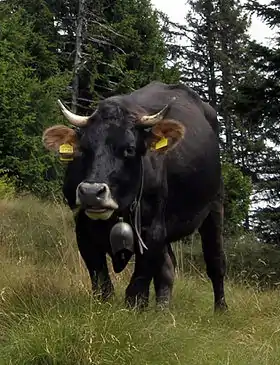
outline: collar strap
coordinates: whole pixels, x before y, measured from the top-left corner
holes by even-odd
[[[137,195],[135,199],[132,203],[130,207],[130,218],[132,226],[133,226],[138,239],[140,253],[142,254],[144,253],[144,249],[148,250],[148,249],[141,237],[141,201],[143,192],[144,178],[144,166],[143,157],[141,157],[140,176],[140,187]],[[132,216],[134,211],[134,220]]]

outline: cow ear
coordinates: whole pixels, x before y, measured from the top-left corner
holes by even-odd
[[[77,137],[76,132],[72,129],[63,125],[56,125],[49,128],[48,128],[43,132],[42,141],[45,148],[51,151],[59,152],[61,146],[63,145],[67,145],[72,146],[73,150],[73,152],[76,150],[77,146]]]
[[[148,139],[148,145],[150,149],[156,151],[160,153],[168,151],[175,147],[178,143],[184,136],[185,131],[185,127],[179,122],[172,120],[165,119],[165,120],[160,121],[153,126],[150,131]]]

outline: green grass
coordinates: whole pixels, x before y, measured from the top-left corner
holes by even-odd
[[[117,296],[105,305],[92,298],[90,291],[90,283],[84,266],[78,255],[72,230],[73,226],[71,216],[67,210],[59,205],[44,204],[33,198],[26,198],[10,202],[0,201],[0,267],[0,365],[73,365],[110,365],[153,365],[176,364],[180,365],[275,364],[280,364],[280,317],[279,294],[277,290],[259,291],[257,287],[234,283],[228,279],[226,283],[226,293],[230,309],[228,313],[214,316],[213,311],[213,299],[211,286],[203,271],[184,277],[182,273],[178,273],[170,311],[155,311],[153,295],[148,310],[143,313],[139,313],[125,309],[123,302],[124,291],[129,279],[132,264],[120,275],[112,274]]]

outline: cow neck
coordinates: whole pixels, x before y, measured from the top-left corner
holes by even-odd
[[[135,232],[138,239],[140,253],[142,254],[144,253],[144,249],[148,250],[148,249],[141,237],[141,201],[143,193],[144,177],[144,164],[143,157],[141,157],[140,170],[140,184],[138,192],[135,198],[130,207],[130,220]]]

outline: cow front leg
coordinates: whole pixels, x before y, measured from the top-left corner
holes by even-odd
[[[201,236],[203,252],[208,276],[211,279],[214,293],[214,307],[215,311],[219,310],[223,311],[227,309],[227,305],[225,300],[224,287],[224,279],[226,268],[226,261],[223,246],[223,236],[222,232],[223,222],[223,211],[221,203],[217,204],[216,209],[211,211],[204,221],[199,230]]]
[[[98,231],[88,219],[81,213],[76,218],[76,237],[79,250],[88,271],[91,281],[93,293],[101,299],[106,300],[112,296],[114,292],[114,288],[110,278],[107,264],[105,248],[108,246],[107,237],[102,235],[102,232]]]
[[[150,219],[146,216],[146,224],[143,224],[142,229],[142,238],[149,250],[144,250],[143,255],[138,252],[135,255],[135,268],[129,284],[126,290],[125,300],[127,305],[131,307],[137,307],[142,309],[148,306],[149,300],[149,291],[151,282],[158,268],[162,266],[164,259],[163,252],[166,233],[165,225],[163,224],[164,220],[164,206],[162,205],[165,200],[160,197],[154,197],[154,202],[149,202],[153,207],[148,205],[146,209],[152,212]],[[151,221],[151,223],[147,223]]]
[[[125,302],[128,307],[133,308],[143,309],[148,306],[149,298],[149,290],[151,281],[153,277],[153,260],[148,257],[146,253],[142,254],[136,254],[135,261],[135,268],[129,284],[126,290],[125,297]]]
[[[106,253],[93,252],[91,251],[90,255],[82,250],[80,250],[83,259],[85,263],[88,270],[91,281],[93,294],[99,298],[103,300],[108,300],[114,293],[114,288],[110,278],[106,258]]]
[[[176,262],[176,258],[169,243],[164,249],[163,253],[159,257],[156,263],[156,268],[153,280],[154,280],[154,285],[156,296],[156,303],[159,308],[164,308],[169,306],[172,294],[175,272]]]

